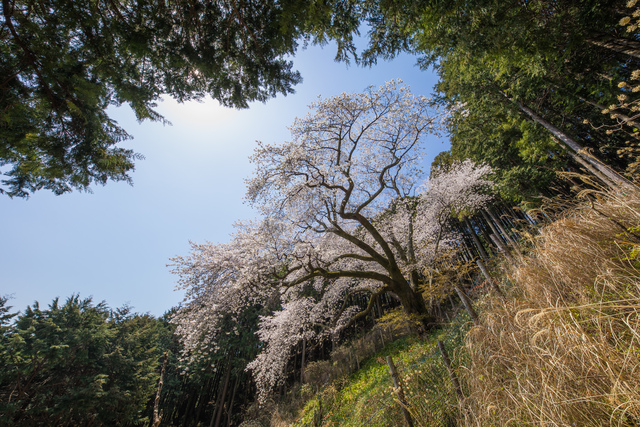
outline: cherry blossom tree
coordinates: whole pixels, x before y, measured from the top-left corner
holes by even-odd
[[[185,305],[174,319],[190,357],[215,347],[219,319],[232,313],[238,314],[248,305],[259,305],[266,308],[258,335],[265,344],[261,354],[247,367],[253,370],[261,399],[282,377],[292,348],[301,340],[335,334],[371,312],[376,296],[389,292],[398,299],[407,313],[421,317],[424,323],[429,324],[428,311],[419,287],[424,268],[429,265],[439,246],[451,240],[444,226],[445,216],[464,207],[473,208],[487,198],[476,193],[489,169],[466,162],[453,165],[451,174],[438,174],[422,192],[417,187],[424,179],[421,167],[422,143],[427,135],[439,132],[445,114],[433,110],[427,98],[414,96],[397,82],[390,82],[378,89],[370,88],[362,94],[344,94],[314,103],[308,116],[296,120],[291,128],[292,140],[279,145],[259,144],[251,158],[256,166],[254,175],[248,179],[247,200],[264,215],[261,221],[238,226],[230,243],[193,245],[191,256],[175,258],[175,269],[186,292]],[[350,304],[356,294],[369,297],[366,308]]]
[[[288,261],[287,270],[281,279],[289,287],[313,281],[333,280],[367,282],[369,292],[393,292],[400,300],[407,313],[423,315],[427,312],[421,296],[416,290],[417,284],[406,275],[401,264],[411,261],[411,256],[404,262],[398,246],[384,238],[385,231],[376,226],[374,218],[395,199],[414,195],[416,183],[422,178],[421,160],[421,143],[428,134],[439,129],[444,115],[432,110],[430,101],[424,97],[415,97],[404,87],[398,88],[397,82],[390,82],[376,90],[371,88],[360,94],[345,94],[311,104],[313,112],[303,119],[297,119],[291,129],[292,141],[279,145],[260,144],[252,157],[257,172],[248,181],[247,199],[266,217],[285,219],[296,232],[296,247]]]

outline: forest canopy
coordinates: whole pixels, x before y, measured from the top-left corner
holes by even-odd
[[[289,94],[302,79],[287,56],[295,54],[300,44],[336,42],[336,59],[370,65],[403,52],[414,53],[423,67],[435,66],[440,75],[439,101],[453,110],[462,105],[449,124],[453,154],[458,161],[467,158],[490,164],[499,170],[497,178],[502,196],[521,202],[539,194],[555,180],[552,171],[586,161],[560,145],[514,105],[517,101],[582,143],[583,148],[596,150],[603,161],[628,174],[636,174],[638,162],[632,127],[626,132],[607,132],[620,126],[633,126],[632,114],[601,115],[630,90],[616,87],[621,82],[628,82],[640,59],[640,43],[618,23],[625,14],[623,2],[519,1],[492,3],[483,1],[437,2],[316,1],[254,2],[97,2],[89,4],[59,0],[3,0],[0,21],[0,69],[6,77],[0,86],[0,166],[4,166],[1,193],[22,198],[41,188],[60,194],[76,189],[87,190],[94,183],[123,180],[129,182],[139,154],[117,146],[130,135],[105,113],[108,106],[129,104],[139,120],[166,120],[153,110],[162,94],[183,101],[210,96],[227,106],[244,108],[252,101],[265,101],[277,94]],[[366,28],[366,47],[358,53],[353,40]]]
[[[140,155],[116,145],[130,136],[105,112],[109,106],[129,105],[139,120],[167,121],[154,110],[161,95],[170,96],[181,102],[210,96],[228,107],[247,108],[251,101],[265,101],[279,94],[289,94],[302,79],[287,56],[295,53],[299,43],[308,40],[320,43],[332,38],[340,38],[339,53],[350,50],[352,33],[358,27],[349,2],[278,2],[178,1],[174,2],[118,1],[79,2],[66,0],[3,0],[0,23],[0,166],[4,166],[1,192],[13,197],[25,197],[39,189],[48,189],[59,195],[73,189],[87,190],[92,183],[104,184],[109,180],[130,182],[130,173]]]

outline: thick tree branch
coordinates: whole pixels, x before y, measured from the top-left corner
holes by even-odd
[[[340,216],[344,219],[356,220],[360,224],[366,229],[374,240],[379,244],[383,251],[387,260],[388,264],[387,270],[391,271],[399,271],[393,252],[386,241],[371,222],[363,215],[358,213],[340,213]]]
[[[378,252],[365,242],[349,233],[345,231],[336,224],[334,222],[334,228],[330,229],[329,231],[346,240],[352,243],[361,249],[366,252],[378,263],[384,268],[387,269],[390,267],[390,263],[388,259],[378,253]]]
[[[387,287],[383,287],[370,294],[368,303],[366,308],[362,311],[353,316],[341,329],[345,329],[349,327],[359,320],[369,315],[373,309],[375,305],[375,301],[378,296],[390,291]],[[338,314],[335,318],[334,325],[347,307],[344,304],[343,306]]]
[[[323,268],[316,267],[315,269],[304,276],[298,278],[287,284],[291,287],[303,283],[317,277],[321,277],[331,279],[343,278],[347,277],[351,278],[368,279],[378,281],[385,284],[393,286],[395,282],[388,276],[377,272],[369,271],[358,271],[350,270],[330,271]]]

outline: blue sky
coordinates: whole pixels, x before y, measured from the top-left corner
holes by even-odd
[[[113,109],[110,113],[135,139],[120,144],[144,155],[145,159],[137,162],[132,185],[111,182],[104,186],[93,187],[93,194],[77,192],[57,196],[41,190],[26,200],[0,197],[0,213],[4,225],[0,247],[1,295],[12,295],[11,305],[21,311],[36,300],[45,306],[55,297],[66,298],[74,293],[117,307],[127,303],[139,312],[159,315],[182,301],[182,293],[174,291],[176,279],[167,266],[171,257],[189,254],[189,242],[226,242],[236,220],[252,218],[256,215],[243,201],[245,179],[253,170],[248,160],[257,139],[271,144],[289,139],[288,127],[296,117],[308,114],[307,106],[319,96],[328,97],[344,92],[359,92],[371,85],[378,86],[389,80],[400,78],[416,94],[430,94],[436,81],[435,74],[417,69],[414,58],[406,56],[367,69],[333,62],[334,49],[313,46],[296,54],[293,62],[305,81],[296,87],[296,94],[276,97],[265,104],[256,103],[246,110],[225,109],[212,100],[179,104],[167,97],[157,108],[173,125],[149,122],[138,124],[128,108]],[[449,149],[447,140],[432,138],[427,148],[429,164],[439,152]]]

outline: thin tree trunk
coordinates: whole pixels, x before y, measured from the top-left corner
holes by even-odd
[[[323,413],[322,400],[322,396],[319,391],[319,386],[316,385],[316,394],[318,401],[318,409],[314,411],[313,418],[313,423],[314,427],[322,427]]]
[[[304,382],[304,372],[305,364],[306,344],[306,338],[303,338],[302,347],[301,367],[300,368],[300,383],[303,384]]]
[[[436,240],[434,250],[433,259],[431,263],[431,267],[429,269],[429,279],[428,286],[429,284],[429,289],[431,289],[433,281],[433,275],[435,266],[436,258],[443,232],[443,226],[444,225],[440,224],[437,237]]]
[[[210,422],[209,427],[219,427],[220,422],[223,410],[223,405],[227,389],[231,371],[232,356],[229,353],[226,369],[222,391],[219,393],[215,408]]]
[[[580,156],[573,152],[569,151],[567,152],[572,158],[572,159],[578,163],[607,186],[611,188],[616,188],[616,183],[611,180],[606,176],[601,173],[588,162]],[[553,138],[555,139],[557,143],[557,139]]]
[[[444,362],[455,390],[457,397],[461,400],[465,399],[456,374],[453,368],[449,357],[443,342],[439,340],[437,342]]]
[[[517,243],[509,234],[503,226],[500,219],[495,216],[490,208],[486,208],[486,212],[504,236],[506,241],[520,254],[520,249]]]
[[[227,414],[227,427],[230,427],[233,408],[234,403],[238,385],[240,379],[240,375],[238,374],[235,381],[232,394],[231,400]]]
[[[504,294],[500,288],[490,275],[487,270],[485,265],[484,264],[481,259],[476,259],[476,263],[485,278],[490,285],[500,296],[504,296]]]
[[[491,233],[490,238],[500,251],[504,253],[508,258],[513,259],[513,257],[504,245],[500,238],[499,239],[498,235]]]
[[[505,94],[501,92],[503,96],[516,104],[520,110],[530,117],[535,122],[543,126],[550,132],[566,147],[573,151],[610,180],[615,183],[614,189],[621,187],[633,187],[633,185],[626,179],[600,160],[586,151],[584,147],[570,137],[559,129],[541,117],[532,110],[520,102],[510,98]]]
[[[251,377],[247,376],[244,387],[243,399],[243,403],[242,406],[245,407],[247,406],[247,401],[251,402],[252,397],[252,393],[249,391],[253,391],[251,388]]]
[[[154,403],[153,418],[153,426],[157,427],[160,425],[163,414],[162,410],[159,411],[159,407],[161,392],[163,386],[164,380],[164,376],[168,359],[168,352],[164,352],[164,359],[159,380],[157,391]]]
[[[485,211],[486,210],[480,210],[481,213],[485,220],[485,222],[489,224],[489,226],[495,235],[502,240],[506,242],[505,238],[501,236],[501,234],[496,226],[492,220]]]
[[[470,300],[464,291],[456,284],[454,287],[464,306],[473,321],[476,325],[480,324],[479,318],[477,314],[474,309]]]
[[[607,35],[605,39],[587,39],[587,42],[597,46],[606,48],[625,55],[640,59],[640,44],[636,41],[631,40],[627,39],[619,38]]]
[[[483,260],[488,260],[489,258],[473,227],[473,226],[468,218],[469,217],[465,217],[465,222],[469,230],[474,243]]]
[[[484,218],[476,216],[472,218],[477,225],[481,235],[485,236],[490,236],[491,232],[487,227],[485,223]],[[494,252],[494,248],[490,245],[491,240],[490,237],[487,241],[488,253],[490,257],[497,255],[497,254],[492,253]]]
[[[185,427],[189,425],[189,423],[193,418],[192,412],[195,410],[194,406],[196,402],[198,393],[192,388],[189,389],[190,393],[189,398],[187,401],[185,411],[184,420],[182,425]]]
[[[465,227],[460,224],[460,232],[462,236],[462,246],[464,251],[470,259],[474,259],[477,257],[481,258],[481,254],[480,254],[474,241],[469,237],[470,233],[465,229]]]
[[[396,368],[394,364],[391,356],[387,356],[386,358],[390,372],[393,382],[394,388],[397,394],[401,405],[401,409],[406,423],[408,427],[413,427],[413,420],[408,410],[408,406]]]
[[[515,217],[516,213],[511,209],[507,209],[504,205],[494,207],[494,209],[489,211],[490,214],[495,216],[499,221],[502,224],[510,230],[517,229],[519,225]],[[510,234],[510,236],[515,243],[515,237]]]
[[[195,405],[197,410],[194,419],[195,424],[197,427],[200,423],[200,419],[203,409],[206,408],[209,403],[209,396],[213,393],[214,383],[215,383],[214,379],[208,379],[205,386],[198,395]]]
[[[476,257],[465,241],[463,241],[462,246],[463,250],[463,254],[465,257],[465,258],[467,261],[475,259]]]

